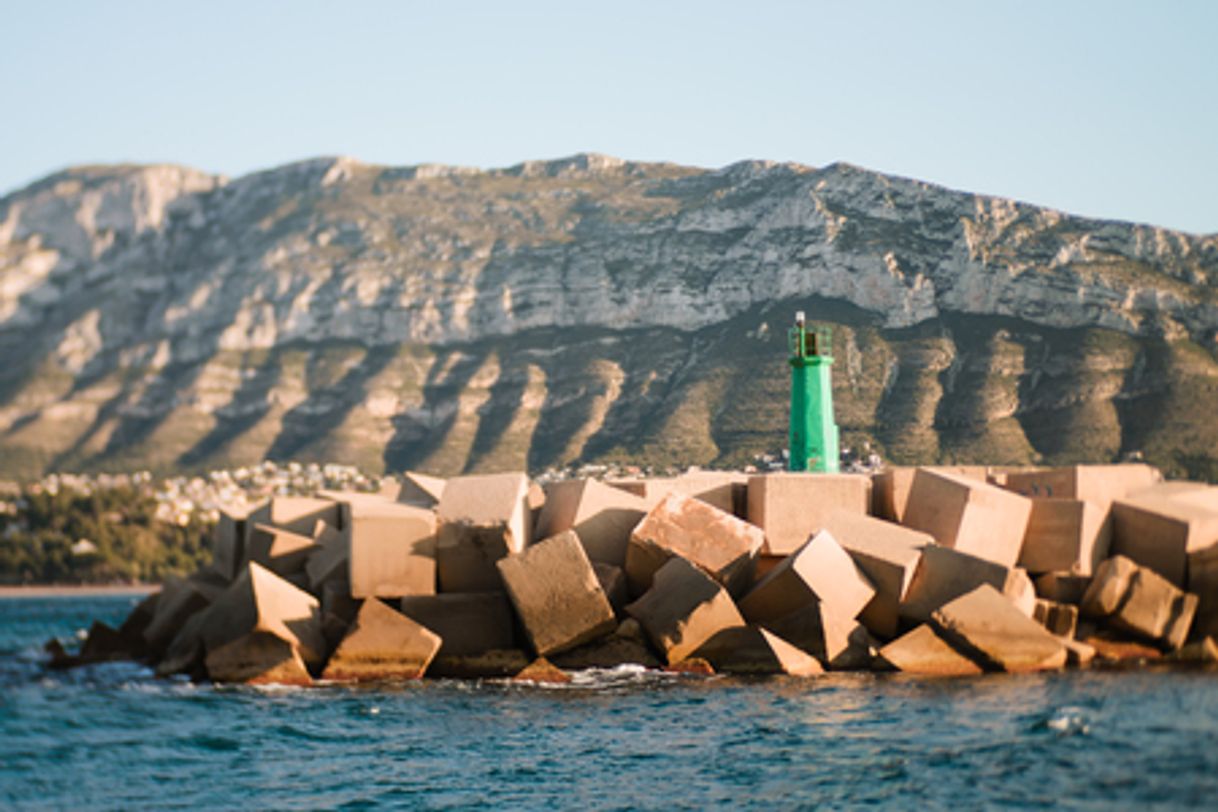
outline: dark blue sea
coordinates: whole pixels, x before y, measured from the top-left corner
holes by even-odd
[[[890,808],[897,809],[1218,807],[1218,672],[1082,672],[1022,677],[921,680],[891,676],[849,675],[804,681],[679,677],[626,670],[584,674],[573,686],[554,688],[440,681],[376,688],[251,689],[211,687],[157,679],[136,664],[109,664],[61,673],[44,671],[40,646],[50,636],[71,637],[97,618],[119,623],[135,601],[128,597],[0,598],[0,809],[375,809],[521,809]]]

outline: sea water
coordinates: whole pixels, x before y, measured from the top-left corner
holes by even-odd
[[[47,638],[80,635],[94,617],[118,623],[136,601],[129,597],[0,598],[0,809],[314,809],[591,809],[820,808],[964,809],[997,807],[1174,808],[1218,806],[1218,673],[1197,671],[1088,672],[958,679],[920,679],[879,675],[844,675],[805,680],[674,676],[627,668],[581,674],[570,687],[538,687],[499,682],[430,681],[372,687],[261,688],[217,687],[157,678],[137,664],[112,663],[56,673],[45,670],[40,646]]]

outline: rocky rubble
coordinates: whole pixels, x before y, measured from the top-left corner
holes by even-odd
[[[1209,663],[1218,655],[1208,611],[1217,601],[1209,562],[1218,552],[1218,487],[1164,483],[1149,465],[1122,465],[1019,471],[888,471],[874,475],[779,474],[702,476],[699,481],[555,482],[542,489],[519,472],[458,477],[445,481],[413,474],[375,494],[330,490],[309,498],[275,497],[216,525],[214,565],[165,585],[138,605],[118,630],[96,622],[78,653],[48,643],[54,668],[122,658],[147,661],[160,675],[245,684],[379,681],[437,677],[504,677],[533,682],[565,682],[571,670],[632,664],[684,673],[773,674],[808,677],[836,670],[884,670],[937,676],[1037,671],[1156,659]],[[1089,521],[1037,521],[1038,499],[1080,502],[1069,514]],[[892,506],[891,484],[909,484],[900,501],[903,524],[870,513],[874,504]],[[796,527],[805,540],[782,555],[773,552],[787,546]],[[1025,569],[1024,562],[1049,562],[1056,570]],[[889,495],[874,501],[872,489],[888,487]],[[781,528],[782,541],[769,538],[767,527]]]

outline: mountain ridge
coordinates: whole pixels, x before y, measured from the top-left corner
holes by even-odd
[[[783,327],[797,305],[840,316],[839,387],[846,434],[906,461],[957,459],[996,448],[998,463],[1142,452],[1207,470],[1217,456],[1215,430],[1182,405],[1204,397],[1218,372],[1218,237],[1082,217],[836,163],[823,167],[746,160],[715,170],[584,154],[491,170],[438,166],[382,167],[343,157],[314,158],[230,179],[175,165],[88,167],[55,173],[0,200],[0,469],[25,475],[63,466],[195,467],[294,454],[381,467],[430,465],[440,471],[643,455],[661,462],[715,464],[781,448],[785,423]],[[733,394],[713,375],[703,375],[700,342],[734,358],[725,374],[745,377],[766,394],[755,431],[722,432]],[[1106,440],[1070,450],[1026,417],[1047,412],[1069,432],[1071,402],[1109,410]],[[1152,395],[1147,379],[1166,386],[1179,426],[1139,428],[1128,407]],[[1099,364],[1122,380],[1043,396],[1061,367],[1094,371]],[[980,336],[977,346],[960,346],[952,334],[961,328]],[[429,438],[437,431],[461,451],[449,453]],[[539,437],[556,419],[566,440]],[[684,432],[698,441],[674,442],[663,431]],[[911,386],[904,405],[884,400]],[[933,407],[913,405],[937,388]],[[507,348],[535,361],[502,357]]]

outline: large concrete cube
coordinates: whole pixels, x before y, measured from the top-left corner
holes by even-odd
[[[672,491],[692,497],[741,518],[747,518],[747,488],[748,476],[739,472],[716,471],[690,471],[676,477],[671,483]]]
[[[665,497],[674,490],[674,477],[658,477],[638,478],[629,478],[607,480],[606,484],[617,489],[625,491],[642,499],[646,510],[650,510]]]
[[[1066,665],[1067,649],[1057,638],[1014,606],[1006,597],[992,586],[985,584],[939,608],[932,619],[937,631],[957,649],[968,653],[970,657],[989,670],[1023,672],[1060,669]]]
[[[318,594],[326,582],[341,581],[346,583],[349,592],[349,561],[350,547],[348,534],[340,532],[324,522],[318,522],[313,534],[313,539],[317,547],[306,562],[305,569],[309,578],[310,590],[313,594]]]
[[[348,499],[342,503],[344,532],[348,550],[350,593],[357,598],[379,597],[396,598],[411,595],[427,595],[436,593],[437,571],[436,523],[434,511],[412,505],[381,500]]]
[[[1005,488],[1029,497],[1088,501],[1096,505],[1102,514],[1106,513],[1112,502],[1153,485],[1162,478],[1157,469],[1144,464],[1121,464],[1117,465],[1080,465],[1011,473],[1006,476]]]
[[[868,577],[875,589],[875,594],[859,615],[859,620],[873,633],[887,639],[895,637],[899,632],[900,607],[907,597],[924,547],[936,543],[929,535],[880,519],[845,511],[835,511],[826,518],[825,528],[849,554],[861,571]]]
[[[647,668],[659,668],[661,664],[647,644],[645,634],[636,620],[629,618],[620,624],[611,635],[556,655],[552,659],[553,663],[560,668],[575,670],[594,668],[611,668],[626,664],[640,665]]]
[[[535,651],[543,657],[576,647],[612,632],[617,626],[613,610],[575,531],[569,530],[530,546],[522,553],[499,559],[497,565],[507,591]]]
[[[1196,595],[1185,593],[1149,567],[1140,566],[1128,558],[1118,556],[1101,563],[1081,606],[1082,613],[1089,617],[1100,619],[1110,627],[1171,649],[1178,649],[1185,643],[1197,611],[1198,599]]]
[[[154,606],[153,615],[143,631],[143,639],[153,652],[162,652],[172,641],[191,616],[205,609],[223,592],[223,588],[198,577],[180,578],[171,576],[164,583]]]
[[[876,516],[892,522],[903,523],[910,493],[917,469],[912,467],[891,467],[872,475],[873,491],[871,512]],[[983,466],[934,466],[929,469],[959,476],[986,483],[989,468]]]
[[[292,532],[302,536],[309,536],[319,520],[341,529],[338,504],[330,499],[307,497],[285,497],[277,496],[251,510],[247,518],[247,529],[259,524],[271,526]]]
[[[673,556],[681,556],[703,568],[734,595],[740,594],[751,584],[754,564],[764,540],[762,532],[756,527],[702,501],[671,492],[651,510],[632,532],[627,552],[625,571],[633,594],[640,595],[650,588],[654,574]]]
[[[1203,636],[1218,637],[1218,544],[1207,549],[1188,554],[1188,591],[1198,596],[1199,600],[1193,631],[1194,635],[1199,637]]]
[[[771,632],[758,626],[751,625],[724,629],[714,635],[699,647],[694,655],[710,662],[716,672],[740,674],[784,674],[792,676],[817,676],[825,671],[815,658]]]
[[[591,479],[574,479],[555,483],[548,488],[546,502],[541,511],[536,534],[540,538],[547,538],[567,530],[575,530],[590,560],[623,568],[631,532],[646,514],[648,507],[643,498],[628,492]]]
[[[1077,629],[1079,610],[1076,605],[1058,603],[1038,598],[1032,618],[1057,637],[1074,638]]]
[[[769,555],[785,555],[795,551],[823,527],[825,519],[834,511],[847,511],[862,515],[868,514],[871,500],[871,479],[866,476],[852,474],[773,473],[748,477],[748,520],[764,531],[766,543],[762,552]]]
[[[940,676],[970,676],[982,673],[982,668],[971,659],[958,651],[929,624],[922,624],[880,649],[879,659],[894,669],[905,673]]]
[[[1133,496],[1114,502],[1112,507],[1114,524],[1111,551],[1113,555],[1122,555],[1157,572],[1179,588],[1187,585],[1187,556],[1218,544],[1218,511],[1209,507],[1205,499],[1192,500],[1170,495]]]
[[[446,479],[411,471],[407,471],[401,475],[401,480],[394,496],[395,501],[427,509],[432,509],[436,507],[441,499],[447,483]]]
[[[279,636],[270,632],[255,631],[232,640],[210,650],[206,655],[205,668],[210,678],[215,682],[257,685],[271,684],[288,685],[308,685],[312,683],[312,679],[298,647]]]
[[[929,534],[940,544],[1009,567],[1014,567],[1018,562],[1032,507],[1031,499],[989,484],[935,470],[920,468],[915,475],[903,522],[906,526]]]
[[[1038,576],[1035,580],[1035,589],[1037,597],[1059,603],[1079,605],[1092,580],[1090,575],[1078,575],[1072,572],[1049,572]]]
[[[530,483],[524,473],[459,476],[448,481],[437,509],[437,531],[436,558],[439,589],[445,592],[501,591],[503,587],[495,563],[504,556],[521,552],[532,539],[532,513],[528,502]]]
[[[269,569],[280,576],[287,577],[304,570],[310,557],[320,548],[311,535],[303,535],[270,525],[254,524],[250,530],[247,545],[247,556],[249,561],[257,563]]]
[[[348,632],[330,658],[322,674],[323,679],[338,681],[362,681],[421,678],[441,647],[441,637],[375,598],[365,600]]]
[[[900,609],[902,618],[913,623],[928,622],[936,609],[984,584],[988,584],[1004,595],[1029,617],[1034,613],[1036,595],[1034,585],[1024,569],[1009,568],[981,558],[939,545],[928,545],[922,549],[921,558]]]
[[[443,641],[439,657],[469,657],[494,651],[515,650],[517,646],[512,608],[506,595],[501,592],[484,593],[449,593],[427,596],[406,596],[400,602],[401,612],[439,635]]]
[[[876,643],[866,628],[851,617],[839,614],[827,604],[815,601],[782,617],[765,621],[762,626],[817,659],[823,667],[839,670],[855,670],[869,667],[874,659]]]
[[[250,563],[230,587],[217,597],[208,610],[208,618],[200,632],[209,658],[208,671],[217,680],[210,663],[211,655],[228,644],[251,635],[269,635],[277,638],[298,651],[303,662],[311,668],[320,667],[326,647],[321,625],[320,607],[317,599],[257,563]],[[263,646],[251,644],[253,650],[261,651]]]
[[[876,591],[870,580],[829,532],[822,530],[802,545],[750,591],[739,603],[740,612],[751,622],[760,623],[775,620],[814,603],[826,604],[837,616],[853,620],[872,599]]]
[[[746,625],[727,591],[695,564],[679,556],[673,556],[655,573],[651,588],[640,598],[627,607],[627,612],[642,626],[651,642],[670,665],[691,656],[706,640],[723,629]]]
[[[226,580],[231,581],[237,576],[246,558],[245,541],[247,534],[246,521],[249,510],[225,507],[220,509],[218,521],[213,531],[213,566]]]
[[[1089,576],[1097,565],[1108,556],[1111,537],[1111,523],[1107,519],[1107,512],[1095,503],[1081,500],[1037,497],[1032,499],[1032,508],[1017,565],[1031,572],[1041,573],[1066,571]]]

